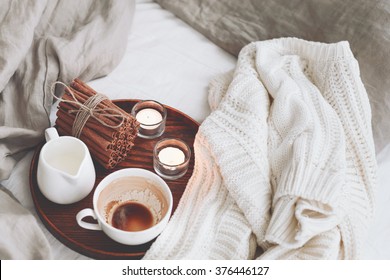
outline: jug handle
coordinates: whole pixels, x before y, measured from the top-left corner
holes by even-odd
[[[45,129],[45,136],[46,142],[50,142],[49,141],[59,137],[59,135],[56,129],[57,128],[52,127]]]

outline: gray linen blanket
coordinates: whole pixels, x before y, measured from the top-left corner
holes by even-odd
[[[15,0],[3,0],[0,5],[0,181],[8,178],[18,159],[22,157],[25,151],[33,147],[42,140],[43,131],[50,125],[49,114],[53,99],[50,90],[51,84],[58,79],[66,83],[77,76],[86,81],[106,75],[119,63],[125,51],[128,31],[131,25],[134,11],[134,1],[122,0],[118,1],[68,0],[35,0],[31,1]],[[50,256],[45,242],[31,214],[0,189],[0,258],[46,258]],[[58,88],[56,95],[61,94]],[[28,243],[32,246],[22,246]]]

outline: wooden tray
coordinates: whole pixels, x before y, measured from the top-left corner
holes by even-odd
[[[175,180],[165,180],[171,189],[173,196],[173,213],[177,207],[178,203],[193,172],[194,160],[193,144],[195,135],[198,130],[199,124],[186,115],[173,108],[166,106],[168,116],[164,134],[158,138],[149,140],[138,137],[132,150],[128,160],[119,164],[112,170],[106,170],[99,164],[95,163],[97,177],[94,188],[86,198],[76,203],[68,205],[60,205],[47,200],[40,191],[37,182],[37,169],[39,154],[44,143],[38,146],[35,151],[31,164],[30,171],[30,188],[35,207],[38,214],[44,224],[53,235],[64,244],[70,248],[82,254],[92,258],[101,259],[137,259],[142,258],[145,253],[151,246],[154,240],[142,245],[134,246],[123,245],[116,242],[107,237],[102,231],[93,231],[84,229],[79,226],[76,221],[76,214],[81,210],[85,208],[93,208],[92,204],[93,192],[98,183],[107,175],[116,170],[130,167],[143,168],[154,172],[153,167],[153,150],[155,143],[161,139],[173,137],[181,139],[187,143],[191,148],[192,154],[188,171],[182,178]],[[131,113],[131,109],[138,100],[115,100],[114,103],[126,111]],[[86,219],[86,221],[93,222],[92,217],[91,220]]]

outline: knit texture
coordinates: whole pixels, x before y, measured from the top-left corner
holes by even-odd
[[[374,209],[373,190],[375,186],[376,165],[371,126],[371,113],[366,92],[360,78],[359,68],[347,42],[332,44],[315,43],[293,38],[283,38],[267,41],[251,43],[241,50],[235,71],[219,77],[210,83],[209,101],[212,112],[200,127],[194,143],[195,155],[194,171],[177,209],[163,233],[159,236],[145,256],[146,259],[251,259],[256,257],[267,259],[358,259]]]

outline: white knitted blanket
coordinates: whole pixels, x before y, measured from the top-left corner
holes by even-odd
[[[241,50],[235,71],[216,79],[210,86],[209,102],[213,112],[201,125],[194,144],[195,154],[195,169],[176,211],[167,227],[144,257],[150,259],[251,259],[257,257],[267,259],[352,259],[359,258],[366,231],[373,213],[373,189],[375,185],[376,165],[371,126],[371,112],[366,92],[360,77],[358,64],[351,51],[347,42],[328,44],[309,42],[294,38],[284,38],[274,40],[252,43]]]

